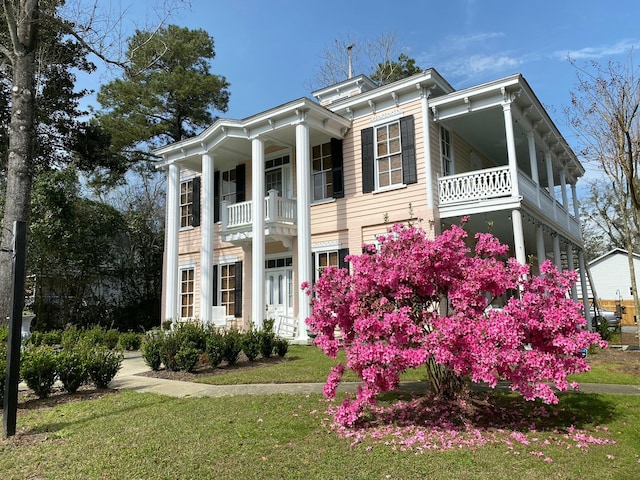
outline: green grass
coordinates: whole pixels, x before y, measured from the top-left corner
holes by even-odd
[[[596,424],[607,427],[616,445],[591,445],[587,451],[552,445],[545,448],[545,454],[553,458],[552,464],[528,453],[540,447],[521,446],[521,455],[516,456],[502,443],[478,448],[428,452],[418,455],[367,441],[350,447],[351,439],[341,439],[322,425],[326,403],[318,395],[287,395],[181,399],[126,391],[100,399],[61,404],[51,408],[36,410],[21,409],[18,419],[18,436],[13,440],[0,440],[0,471],[4,480],[29,478],[50,479],[174,479],[178,478],[299,479],[481,479],[615,479],[639,477],[640,432],[640,397],[581,394],[562,394],[559,406],[569,413],[546,421],[563,428],[570,422],[593,431]],[[550,432],[540,432],[536,437],[549,438]]]
[[[584,372],[580,374],[572,375],[568,377],[570,381],[575,381],[579,383],[598,383],[609,384],[632,385],[640,385],[640,377],[633,374],[617,371],[617,368],[615,364],[592,364],[590,372]]]
[[[340,361],[344,362],[344,352],[340,351],[337,359],[328,358],[318,347],[293,345],[281,363],[266,363],[256,362],[252,368],[219,368],[213,376],[198,378],[198,382],[219,385],[252,384],[259,383],[324,383],[332,367]],[[426,380],[426,369],[410,370],[402,376],[402,380],[419,381]],[[351,371],[346,371],[342,381],[358,381],[358,377]]]

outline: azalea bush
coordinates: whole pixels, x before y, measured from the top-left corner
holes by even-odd
[[[585,322],[581,305],[568,298],[567,292],[576,279],[575,272],[559,272],[549,260],[540,265],[541,276],[531,276],[527,266],[507,257],[508,247],[491,234],[478,233],[471,242],[462,226],[453,226],[434,239],[429,239],[423,230],[414,226],[395,225],[379,241],[379,246],[364,245],[363,254],[346,257],[352,270],[326,267],[312,289],[307,283],[302,286],[310,294],[313,313],[306,321],[316,345],[334,359],[340,347],[345,349],[347,367],[357,373],[362,381],[354,398],[346,398],[335,414],[335,420],[342,425],[353,426],[369,407],[375,406],[377,394],[397,388],[401,372],[426,365],[433,392],[441,398],[452,398],[463,392],[466,378],[476,382],[486,382],[494,388],[499,380],[511,381],[511,388],[529,400],[539,398],[548,403],[558,403],[551,385],[564,392],[569,386],[567,375],[589,370],[581,352],[593,344],[607,346],[598,335],[584,330]],[[346,366],[339,363],[329,374],[324,390],[325,396],[332,398]],[[502,309],[486,309],[498,297],[509,298]]]

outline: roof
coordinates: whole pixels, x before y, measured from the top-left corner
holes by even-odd
[[[622,255],[627,256],[628,251],[620,248],[615,248],[604,254],[589,262],[589,267],[595,266],[599,264],[616,255]],[[634,253],[632,254],[635,259],[640,261],[640,254]]]

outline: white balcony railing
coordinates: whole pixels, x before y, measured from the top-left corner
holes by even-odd
[[[512,188],[511,175],[508,166],[502,166],[483,170],[479,170],[440,178],[438,182],[439,188],[439,204],[442,206],[463,202],[511,196],[512,192]]]
[[[296,200],[284,198],[278,196],[277,190],[270,190],[264,200],[265,218],[265,223],[283,223],[292,225],[296,223]],[[225,230],[250,226],[253,222],[253,216],[252,201],[248,201],[232,204],[222,201],[221,216],[222,229]]]

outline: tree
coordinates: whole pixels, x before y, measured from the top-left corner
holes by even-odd
[[[13,245],[12,230],[15,221],[23,221],[28,223],[31,199],[31,193],[39,145],[36,143],[38,136],[37,121],[39,109],[44,113],[39,103],[45,88],[38,80],[42,71],[39,67],[49,65],[51,74],[61,79],[73,80],[68,71],[70,50],[75,50],[74,62],[83,57],[77,56],[90,51],[106,62],[126,66],[126,60],[110,60],[106,54],[110,32],[117,32],[112,22],[105,23],[101,34],[96,24],[105,18],[99,18],[97,1],[94,6],[77,4],[78,9],[74,12],[63,0],[3,0],[3,24],[0,30],[0,54],[6,59],[3,63],[4,82],[0,82],[5,92],[10,85],[10,104],[0,104],[0,111],[9,111],[7,159],[4,209],[0,245],[5,249]],[[12,256],[3,252],[0,256],[0,324],[6,324],[8,318],[12,277]],[[58,58],[50,53],[63,45],[64,58]],[[70,83],[52,82],[63,89],[66,95],[69,91]],[[47,97],[54,97],[63,91],[59,89],[47,92]],[[87,134],[96,134],[96,129],[87,129]],[[78,15],[64,17],[71,12]],[[57,120],[57,116],[52,114],[52,120]]]
[[[624,64],[610,61],[605,66],[593,61],[582,69],[573,62],[578,80],[576,91],[571,94],[571,109],[567,109],[567,114],[580,146],[579,153],[588,161],[598,164],[614,187],[614,199],[619,219],[620,231],[628,256],[635,312],[640,312],[640,299],[637,288],[633,257],[635,235],[640,229],[640,67],[633,64],[633,50]],[[640,322],[637,330],[640,335]]]
[[[407,369],[426,365],[433,393],[445,398],[453,398],[462,391],[464,377],[495,387],[499,380],[506,380],[526,399],[540,398],[547,403],[557,403],[557,398],[549,383],[562,391],[568,388],[567,374],[588,370],[582,351],[591,345],[601,343],[599,335],[584,330],[585,321],[580,305],[565,295],[577,275],[572,271],[559,273],[549,260],[541,266],[542,278],[529,275],[528,268],[514,259],[502,260],[509,248],[490,234],[476,234],[473,255],[467,244],[467,235],[462,227],[454,226],[432,240],[420,228],[397,225],[380,238],[379,252],[374,245],[365,246],[363,255],[346,257],[353,271],[331,267],[325,269],[313,288],[313,314],[306,322],[316,336],[314,342],[329,356],[335,357],[341,344],[346,352],[346,366],[358,374],[362,382],[355,399],[347,398],[336,412],[335,421],[352,427],[375,402],[377,394],[395,389],[399,385],[400,374]],[[333,398],[345,367],[340,363],[329,375],[324,391],[326,396]],[[487,310],[493,299],[516,292],[501,309]],[[336,328],[340,333],[340,340],[335,336]]]
[[[356,39],[350,36],[335,39],[333,44],[322,51],[320,58],[321,62],[315,76],[310,82],[312,89],[323,88],[347,80],[349,72],[349,62],[353,74],[363,74],[367,75],[378,84],[383,85],[420,72],[422,69],[415,64],[415,60],[402,51],[395,33],[386,33],[372,40]]]
[[[111,134],[113,151],[122,152],[133,160],[149,157],[149,148],[180,140],[194,135],[214,121],[214,110],[226,112],[229,98],[228,83],[224,76],[210,74],[210,61],[214,59],[214,40],[203,30],[191,30],[173,25],[153,31],[138,31],[129,39],[127,56],[131,59],[131,64],[122,77],[101,87],[97,99],[105,111],[97,115],[98,123]]]

